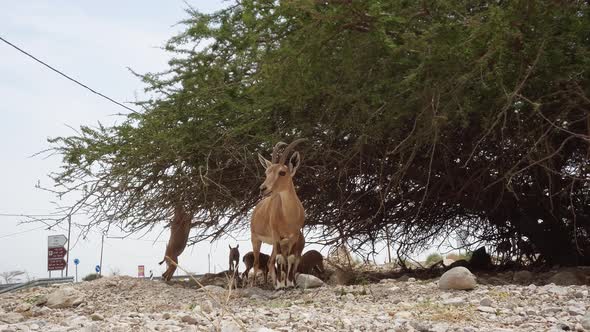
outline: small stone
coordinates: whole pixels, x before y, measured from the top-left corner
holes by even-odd
[[[576,330],[574,331],[581,332],[585,331],[584,327],[579,323],[576,323],[574,329]]]
[[[221,322],[221,332],[241,332],[241,328],[232,320],[226,320]]]
[[[104,320],[104,316],[100,315],[102,314],[97,313],[93,313],[91,316],[91,319],[94,321],[100,321]]]
[[[394,314],[394,318],[399,319],[410,319],[412,317],[412,313],[407,311],[399,311],[401,312],[397,312]]]
[[[451,298],[449,299],[445,300],[441,303],[444,305],[459,306],[466,304],[465,300],[462,298]]]
[[[194,317],[187,315],[186,315],[181,318],[181,321],[191,325],[195,325],[198,324],[199,321]]]
[[[569,306],[568,309],[568,313],[573,316],[582,316],[584,315],[586,311],[585,312],[584,308],[575,306]]]
[[[201,291],[213,293],[225,293],[226,291],[226,289],[222,287],[215,285],[207,285],[203,287],[198,290]]]
[[[171,314],[169,313],[164,313],[162,316],[162,318],[166,320],[171,318]]]
[[[417,280],[415,278],[411,277],[409,278],[408,278],[407,282],[414,282]]]
[[[589,330],[590,330],[590,313],[587,313],[584,317],[580,319],[580,323],[584,329]]]
[[[575,297],[578,298],[583,298],[588,296],[588,292],[587,290],[583,290],[581,291],[576,291],[574,294]]]
[[[428,324],[418,321],[411,321],[410,324],[410,326],[414,328],[416,331],[421,332],[429,332],[430,330],[430,326],[429,328]]]
[[[47,296],[47,300],[45,305],[50,308],[67,308],[77,306],[83,302],[83,294],[79,291],[71,287],[58,288],[58,289]]]
[[[567,288],[553,284],[550,284],[542,287],[547,292],[557,295],[566,295],[568,292]]]
[[[14,312],[25,312],[30,310],[32,306],[30,303],[28,303],[25,302],[20,304],[15,308]]]
[[[14,324],[19,322],[23,320],[25,318],[19,313],[0,313],[0,322],[4,322],[10,324]]]
[[[476,287],[476,281],[475,277],[467,268],[463,267],[456,267],[449,270],[443,274],[439,280],[439,289],[448,289],[467,290],[472,289]]]
[[[489,313],[496,313],[496,309],[491,307],[485,306],[480,306],[476,308],[478,309],[477,310],[482,312]]]
[[[480,301],[480,305],[486,307],[492,307],[493,305],[493,303],[491,299],[489,298],[485,298]]]

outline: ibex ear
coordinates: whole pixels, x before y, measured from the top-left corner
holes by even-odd
[[[263,155],[258,154],[258,157],[259,161],[264,168],[267,169],[268,167],[272,165],[273,164],[262,156]]]
[[[300,165],[301,161],[300,155],[297,151],[293,153],[289,160],[289,170],[291,174],[291,176],[293,176],[297,173],[296,172]]]
[[[229,249],[231,250],[232,249],[231,245],[228,244]]]
[[[239,244],[237,244],[236,249],[240,248],[239,247]]]

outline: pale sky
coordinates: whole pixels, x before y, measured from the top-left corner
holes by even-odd
[[[0,171],[0,271],[23,270],[33,277],[47,277],[47,235],[67,234],[67,229],[48,231],[40,228],[39,224],[18,225],[22,218],[5,215],[10,214],[47,214],[53,212],[53,195],[35,188],[37,181],[46,187],[52,184],[47,174],[58,169],[61,162],[59,156],[45,159],[31,155],[49,147],[47,137],[71,135],[73,131],[67,126],[94,125],[99,121],[108,124],[118,120],[112,114],[126,111],[58,75],[0,41],[0,150],[3,156]],[[166,68],[168,55],[158,48],[183,28],[173,25],[186,17],[184,0],[84,1],[29,0],[25,1],[6,1],[0,13],[0,36],[85,84],[120,102],[129,102],[142,98],[143,84],[128,71],[127,66],[140,73],[155,72]],[[139,240],[105,239],[103,265],[103,275],[116,270],[128,275],[137,276],[137,265],[145,265],[146,275],[152,268],[155,275],[160,275],[166,268],[156,264],[162,259],[168,237],[167,231],[154,243],[158,233],[154,232]],[[249,236],[241,234],[238,242],[230,239],[188,247],[180,258],[181,265],[196,273],[208,272],[207,254],[211,254],[211,272],[228,269],[228,243],[239,243],[242,255],[251,249]],[[100,235],[95,231],[84,241],[79,241],[70,251],[70,275],[74,275],[73,258],[79,258],[78,274],[80,278],[94,271],[100,256]],[[208,13],[228,4],[222,1],[188,0],[191,6]],[[72,244],[79,233],[73,228]],[[265,246],[262,251],[269,253],[271,247]],[[307,246],[305,250],[321,248],[313,246]]]

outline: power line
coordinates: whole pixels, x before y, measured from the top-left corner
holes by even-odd
[[[121,103],[93,89],[73,78],[46,63],[27,52],[0,36],[0,40],[41,64],[53,71],[73,82],[85,88],[95,94],[110,101],[111,102],[132,112],[137,113],[136,111],[129,107],[124,105]]]
[[[47,226],[41,226],[39,227],[38,227],[31,229],[13,233],[0,236],[0,240],[2,238],[10,237],[12,236],[21,234],[33,231],[38,230],[42,228],[44,228]]]

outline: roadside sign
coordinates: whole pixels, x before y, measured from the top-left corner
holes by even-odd
[[[75,258],[73,262],[74,262],[75,265],[78,265],[80,261],[79,259]]]
[[[100,273],[101,269],[100,265],[96,265],[95,268],[96,273]]]
[[[62,247],[56,247],[54,248],[48,248],[48,259],[54,259],[61,258],[65,257],[66,253],[66,249]]]
[[[64,235],[50,235],[52,236],[48,236],[48,248],[62,247],[66,244],[67,240],[67,237]]]
[[[144,270],[145,272],[145,268],[144,265],[138,265],[138,277],[145,277]]]
[[[63,270],[68,265],[64,259],[68,251],[63,247],[67,242],[67,238],[63,235],[49,235],[48,238],[48,271]]]
[[[52,259],[48,260],[48,271],[59,270],[63,270],[66,266],[66,261],[62,258],[58,259]]]

